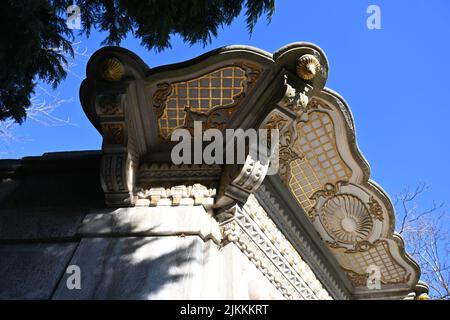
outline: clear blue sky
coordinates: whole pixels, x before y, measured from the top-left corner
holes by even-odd
[[[291,42],[300,41],[311,41],[323,48],[330,62],[330,71],[327,86],[340,93],[350,105],[355,119],[358,145],[372,167],[372,176],[391,196],[400,191],[407,185],[414,186],[421,181],[430,183],[433,191],[423,200],[425,207],[430,199],[449,202],[450,186],[450,122],[450,92],[448,77],[450,73],[450,0],[370,0],[357,0],[335,1],[330,0],[296,1],[277,0],[273,21],[269,25],[264,18],[259,21],[251,38],[247,33],[243,17],[239,17],[230,27],[225,27],[211,44],[204,48],[200,45],[190,47],[182,43],[178,37],[173,37],[173,48],[160,53],[146,51],[137,39],[127,39],[121,45],[134,51],[151,67],[187,60],[217,47],[233,44],[242,44],[255,46],[271,52]],[[54,114],[62,118],[69,118],[77,126],[47,127],[28,121],[14,132],[24,141],[4,143],[0,151],[8,151],[0,157],[14,158],[54,151],[100,149],[101,137],[85,117],[78,100],[78,92],[81,79],[70,74],[56,91],[61,98],[72,98],[74,102],[63,105]],[[381,7],[382,30],[370,30],[366,28],[367,8],[371,3]],[[104,35],[94,33],[90,39],[78,38],[91,54],[99,48]],[[85,63],[79,61],[73,71],[81,77],[85,75]]]

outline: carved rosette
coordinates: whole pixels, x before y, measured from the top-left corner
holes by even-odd
[[[356,196],[345,194],[340,194],[342,195],[333,196],[325,202],[321,210],[321,215],[324,226],[328,232],[336,239],[342,242],[349,243],[354,243],[358,241],[365,240],[369,236],[372,231],[373,225],[372,219],[365,205]]]
[[[316,192],[311,198],[316,204],[309,212],[317,228],[338,261],[343,268],[354,287],[365,287],[369,268],[376,267],[380,269],[381,283],[386,284],[408,283],[411,275],[392,253],[396,251],[395,242],[389,239],[384,238],[382,233],[385,214],[384,209],[379,202],[371,193],[357,185],[346,182],[339,182],[335,184],[327,183],[323,189]]]
[[[311,196],[311,200],[315,200],[315,204],[308,212],[312,221],[322,226],[324,230],[330,238],[330,243],[338,243],[356,246],[359,242],[368,240],[370,238],[379,235],[379,227],[375,229],[375,225],[380,226],[379,218],[375,217],[372,211],[373,204],[376,200],[371,195],[367,195],[364,190],[356,186],[346,182],[341,181],[335,184],[327,183],[322,190],[317,191]],[[381,206],[378,206],[379,214],[384,215]],[[314,218],[319,217],[319,222]],[[368,199],[365,202],[362,198]]]

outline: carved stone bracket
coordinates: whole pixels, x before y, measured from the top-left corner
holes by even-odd
[[[134,202],[133,190],[134,182],[134,169],[136,166],[128,153],[106,153],[102,156],[101,165],[101,181],[103,189],[105,193],[105,200],[107,205],[116,207],[131,206]]]
[[[300,52],[295,69],[297,74],[294,74],[288,64],[283,64],[284,82],[283,86],[286,91],[280,100],[271,105],[271,110],[260,122],[258,129],[279,130],[279,136],[284,137],[274,146],[269,138],[270,154],[266,159],[257,159],[249,152],[245,164],[238,169],[234,168],[227,168],[222,179],[221,189],[216,206],[220,211],[220,217],[229,217],[229,208],[238,203],[242,204],[246,202],[250,194],[254,193],[263,181],[266,175],[271,161],[279,170],[280,175],[287,180],[289,176],[289,168],[285,165],[286,161],[279,162],[279,158],[285,158],[291,160],[299,159],[304,156],[292,147],[296,136],[291,136],[296,133],[294,125],[296,119],[307,117],[310,98],[316,90],[320,90],[323,83],[316,80],[324,67],[314,55]],[[286,132],[292,133],[287,138]]]
[[[237,204],[244,204],[252,193],[255,192],[265,178],[269,164],[268,162],[264,163],[255,159],[249,154],[246,159],[245,164],[236,170],[236,168],[232,166],[227,166],[222,177],[220,189],[220,193],[218,196],[215,207],[218,211],[218,217],[219,221],[228,216],[231,211],[229,209]],[[234,168],[236,172],[232,172]]]
[[[136,171],[139,161],[135,147],[131,142],[135,139],[135,133],[133,128],[129,126],[130,119],[127,108],[128,93],[129,81],[121,81],[125,75],[126,69],[122,62],[116,57],[110,56],[102,59],[97,65],[96,74],[97,87],[95,94],[93,108],[98,122],[98,126],[103,137],[102,149],[103,153],[101,161],[101,184],[105,194],[105,199],[106,205],[116,207],[130,206],[134,204],[134,197],[133,193]]]
[[[87,67],[87,77],[83,82],[80,92],[83,108],[103,137],[102,149],[103,153],[101,176],[107,206],[133,206],[135,199],[137,186],[144,184],[153,186],[159,174],[140,165],[141,161],[150,165],[170,162],[171,132],[178,128],[185,128],[192,131],[193,121],[202,121],[204,129],[215,128],[221,130],[232,128],[248,129],[269,128],[286,130],[289,124],[305,110],[312,94],[323,89],[328,72],[326,58],[318,47],[305,43],[298,43],[282,48],[273,55],[248,47],[227,47],[210,53],[201,58],[171,67],[162,67],[151,70],[137,56],[125,49],[110,47],[101,49],[92,56]],[[269,159],[262,159],[248,152],[244,163],[239,165],[222,165],[216,207],[218,211],[225,210],[238,202],[242,204],[260,185],[267,173],[270,164]],[[284,155],[295,154],[284,147],[276,149]],[[284,88],[285,95],[280,94],[280,88]],[[183,174],[183,170],[172,169]],[[194,183],[204,183],[199,181],[188,181]],[[270,113],[278,109],[278,114]]]

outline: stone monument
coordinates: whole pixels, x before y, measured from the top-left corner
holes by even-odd
[[[94,53],[87,66],[87,75],[80,88],[80,97],[84,112],[103,138],[101,151],[65,152],[0,162],[0,275],[0,298],[85,299],[423,299],[428,288],[419,281],[420,269],[406,252],[401,237],[394,233],[395,213],[389,197],[370,177],[370,167],[357,147],[353,119],[349,108],[343,98],[325,86],[329,70],[326,56],[320,48],[312,44],[299,42],[285,46],[273,54],[247,46],[223,47],[183,63],[151,68],[132,52],[118,47],[105,47]],[[257,159],[246,149],[244,164],[203,163],[174,164],[171,157],[173,131],[184,128],[192,133],[194,121],[201,121],[202,130],[251,129],[279,130],[278,174],[267,175],[269,162]],[[80,289],[68,286],[73,274],[67,270],[72,265],[80,270]]]

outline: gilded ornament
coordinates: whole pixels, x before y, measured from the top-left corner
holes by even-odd
[[[383,221],[383,211],[381,206],[376,199],[372,196],[371,195],[368,203],[369,207],[369,211],[372,216],[377,219],[381,221]]]
[[[359,274],[351,270],[345,270],[347,276],[354,287],[359,287],[366,286],[367,284],[368,275],[366,274]]]
[[[104,80],[111,81],[119,81],[123,77],[125,73],[125,69],[123,65],[117,58],[112,57],[106,59],[102,62],[100,67],[101,75]]]
[[[417,300],[430,300],[430,296],[429,298],[428,294],[424,293],[422,294],[420,294],[417,298]]]
[[[315,78],[321,67],[320,64],[319,60],[313,55],[309,54],[305,54],[299,58],[296,69],[297,73],[298,76],[304,80],[311,80]]]
[[[103,129],[104,143],[107,144],[122,144],[124,141],[124,128],[123,124],[105,124],[103,125]]]
[[[115,95],[101,95],[98,99],[97,106],[96,110],[98,115],[109,115],[122,114],[123,112],[122,107],[121,107],[119,98]]]

